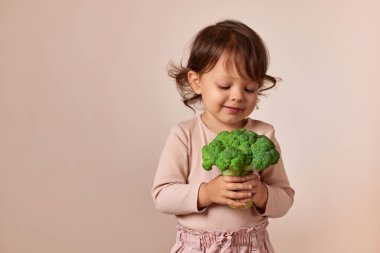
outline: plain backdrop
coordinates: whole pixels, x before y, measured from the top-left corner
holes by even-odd
[[[250,116],[269,122],[275,126],[290,181],[296,192],[294,205],[285,217],[270,220],[269,233],[275,249],[281,253],[379,252],[380,222],[379,145],[380,111],[379,92],[380,29],[379,2],[370,0],[298,1],[219,0],[203,1],[47,0],[0,0],[0,253],[83,253],[168,252],[175,239],[175,217],[156,212],[150,192],[159,156],[171,126],[194,115],[182,104],[173,82],[166,74],[167,63],[185,61],[190,41],[196,32],[205,26],[227,18],[240,19],[258,32],[267,44],[271,58],[269,73],[282,79],[278,86],[261,99],[259,109]]]

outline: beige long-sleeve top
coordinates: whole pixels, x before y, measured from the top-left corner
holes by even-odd
[[[236,209],[223,205],[213,204],[201,210],[197,208],[198,191],[202,182],[207,182],[221,174],[220,170],[214,166],[209,172],[202,168],[202,147],[212,141],[217,136],[204,123],[199,115],[191,119],[180,123],[172,128],[161,154],[152,190],[152,195],[157,209],[162,212],[175,215],[181,225],[194,229],[209,231],[235,231],[242,228],[247,228],[264,222],[269,217],[273,218],[285,215],[293,203],[294,192],[289,183],[281,157],[277,164],[268,168],[261,173],[261,179],[266,184],[268,191],[268,197],[264,214],[254,208],[246,209]],[[277,149],[280,150],[275,134],[274,128],[270,124],[249,118],[245,128],[270,138],[275,144]]]

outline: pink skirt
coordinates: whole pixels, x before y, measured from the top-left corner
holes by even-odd
[[[270,242],[266,228],[268,224],[267,222],[263,223],[263,224],[253,227],[232,232],[222,232],[214,231],[216,232],[199,231],[188,228],[178,224],[177,229],[176,243],[171,250],[171,253],[216,253],[275,253]]]

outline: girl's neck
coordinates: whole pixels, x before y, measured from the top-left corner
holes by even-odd
[[[216,122],[212,122],[214,121],[207,120],[207,114],[206,116],[203,112],[200,116],[200,118],[207,128],[216,134],[217,134],[222,131],[230,131],[238,129],[243,128],[245,127],[248,121],[248,119],[246,118],[239,122],[235,124],[219,124]]]

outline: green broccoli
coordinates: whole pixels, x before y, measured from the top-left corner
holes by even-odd
[[[261,171],[278,162],[281,154],[276,149],[274,143],[267,137],[263,135],[259,135],[252,131],[243,128],[232,131],[223,131],[218,134],[212,142],[202,147],[202,155],[203,161],[202,165],[205,170],[211,170],[212,166],[215,165],[220,169],[223,175],[234,176],[245,176],[252,173],[254,170]],[[251,202],[248,206],[252,206]]]
[[[268,167],[277,163],[280,157],[280,153],[276,149],[274,143],[267,137],[263,135],[259,135],[247,129],[241,128],[230,132],[226,131],[223,131],[218,134],[212,142],[202,148],[202,155],[203,161],[202,165],[205,170],[210,170],[214,164],[220,169],[223,175],[244,176],[253,172],[253,170],[261,171]]]

